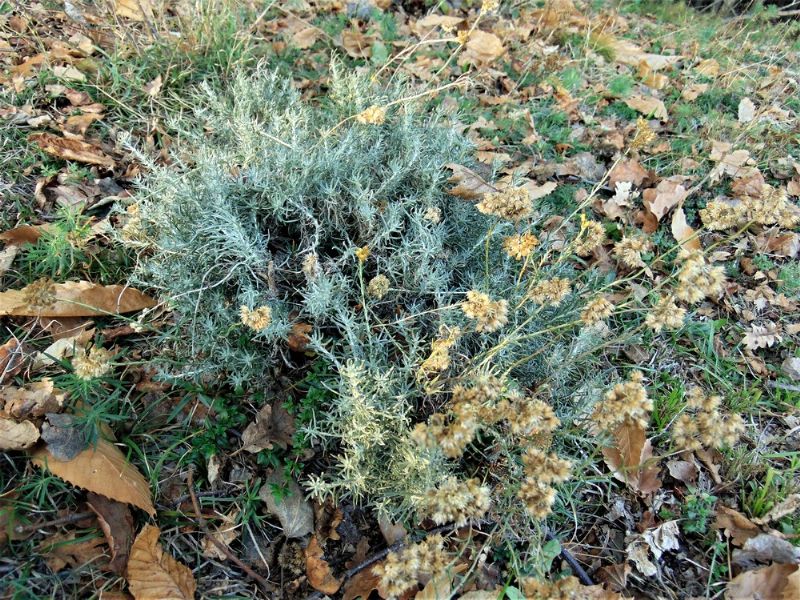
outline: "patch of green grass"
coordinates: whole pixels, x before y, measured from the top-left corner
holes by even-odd
[[[701,535],[705,535],[708,531],[710,519],[714,516],[714,508],[716,504],[717,497],[704,492],[699,492],[695,492],[687,496],[682,507],[682,517],[681,528],[684,533]]]

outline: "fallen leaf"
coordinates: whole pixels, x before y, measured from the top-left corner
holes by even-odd
[[[35,143],[45,152],[65,160],[69,160],[106,167],[108,169],[114,169],[115,161],[96,146],[80,140],[63,138],[49,133],[36,133],[29,136],[28,140]]]
[[[707,92],[710,86],[706,83],[693,83],[684,87],[681,93],[682,98],[687,101],[694,101],[698,97],[704,93]]]
[[[239,511],[235,509],[226,515],[223,515],[221,521],[211,533],[216,541],[227,547],[239,536],[237,522]],[[206,535],[202,541],[203,556],[219,560],[227,560],[228,556]]]
[[[189,568],[175,560],[171,555],[164,553],[159,543],[160,531],[156,526],[145,525],[133,543],[127,569],[127,578],[130,590],[136,600],[193,600],[195,596],[196,584],[193,574]]]
[[[668,121],[668,112],[662,100],[656,98],[651,96],[646,96],[639,94],[634,94],[625,99],[625,102],[628,107],[639,112],[645,116],[652,116],[663,122]]]
[[[310,585],[315,589],[326,594],[335,594],[341,586],[342,580],[333,577],[330,566],[323,558],[323,551],[316,537],[313,535],[305,551],[306,563],[306,574]]]
[[[675,240],[688,250],[702,250],[702,245],[700,240],[696,235],[696,231],[687,224],[684,209],[679,206],[673,213],[671,225],[671,231]]]
[[[155,78],[145,85],[143,89],[146,94],[151,98],[155,98],[159,96],[163,82],[162,77],[159,73]]]
[[[298,538],[303,537],[313,531],[313,509],[305,499],[303,492],[298,484],[293,480],[289,481],[288,490],[283,491],[280,499],[276,499],[272,487],[284,488],[284,478],[278,473],[272,473],[266,480],[259,493],[260,498],[265,502],[270,512],[278,517],[287,538]]]
[[[404,539],[407,537],[407,531],[401,522],[393,523],[387,516],[382,516],[378,518],[378,525],[387,545],[391,546]]]
[[[8,270],[11,266],[15,258],[19,251],[19,247],[11,245],[1,251],[0,252],[0,277],[2,277]]]
[[[723,505],[719,505],[716,510],[715,528],[722,531],[730,538],[733,545],[741,547],[749,539],[757,535],[760,531],[757,525],[744,515],[734,509],[727,507]]]
[[[797,596],[790,596],[784,595],[790,585],[789,577],[795,574],[798,569],[798,565],[776,564],[751,571],[747,571],[740,574],[728,582],[725,593],[725,600],[796,600]]]
[[[69,65],[64,66],[57,66],[53,67],[53,73],[55,77],[69,81],[80,82],[86,82],[86,75],[73,66]]]
[[[63,462],[56,459],[46,447],[36,449],[32,454],[32,462],[41,468],[45,468],[55,475],[76,486],[120,502],[131,504],[154,516],[156,512],[152,502],[148,483],[138,470],[128,462],[120,450],[111,442],[100,439],[95,446],[82,451],[72,460]]]
[[[455,186],[449,190],[449,194],[468,200],[478,200],[482,198],[484,194],[498,191],[498,189],[485,181],[482,177],[469,168],[454,163],[450,163],[444,166],[453,171],[453,175],[447,180]]]
[[[85,281],[58,284],[45,280],[40,280],[19,290],[10,290],[0,293],[0,316],[65,317],[76,317],[121,314],[136,311],[156,305],[156,301],[138,290],[122,285],[113,285],[105,286]]]
[[[87,505],[97,516],[99,526],[103,532],[111,553],[109,564],[111,571],[117,575],[123,575],[127,565],[134,536],[134,520],[129,508],[126,504],[107,499],[103,496],[90,492],[87,496]]]
[[[704,59],[694,67],[696,71],[700,74],[710,77],[716,77],[719,73],[720,69],[720,65],[716,59]]]
[[[310,340],[309,335],[313,329],[312,325],[304,322],[297,322],[292,325],[291,330],[287,338],[287,342],[289,349],[295,352],[304,352]]]
[[[499,37],[492,33],[479,30],[474,30],[470,36],[458,60],[458,65],[471,64],[480,66],[490,64],[506,52]]]
[[[764,325],[751,325],[751,330],[747,332],[742,341],[748,349],[752,350],[770,347],[782,341],[778,325],[768,320]]]
[[[115,0],[115,9],[118,16],[124,18],[134,21],[140,21],[151,20],[153,17],[153,6],[151,0]]]
[[[529,196],[531,200],[537,200],[550,194],[556,189],[558,184],[555,182],[549,181],[540,185],[533,181],[527,181],[522,187],[529,191]]]
[[[613,434],[614,446],[601,449],[606,463],[614,473],[615,478],[625,483],[633,490],[643,495],[647,495],[659,489],[661,482],[658,478],[659,469],[657,465],[648,464],[653,455],[651,441],[646,439],[644,428],[634,423],[623,423]]]
[[[285,450],[292,442],[292,437],[295,431],[294,417],[283,407],[281,401],[277,400],[272,405],[266,404],[258,413],[255,421],[247,426],[242,435],[243,449],[249,452],[256,453],[266,449],[272,449],[274,444]]]
[[[738,106],[738,121],[741,123],[749,123],[754,119],[756,107],[754,103],[748,97],[742,97]]]
[[[689,193],[683,185],[684,179],[679,176],[674,176],[663,180],[654,188],[644,190],[643,195],[644,204],[655,217],[659,221],[671,210],[675,207],[682,204]]]
[[[445,572],[434,575],[423,588],[414,596],[415,600],[440,600],[446,598],[451,598],[453,595],[453,581],[454,573]],[[495,594],[495,599],[498,597]]]
[[[439,27],[448,30],[453,30],[463,22],[463,18],[447,15],[431,14],[417,20],[410,26],[413,32],[420,37],[424,37],[433,30]]]
[[[655,528],[646,530],[642,535],[656,559],[660,559],[663,553],[667,551],[678,550],[680,547],[679,539],[680,535],[680,531],[677,520],[670,520]]]
[[[375,40],[374,36],[366,35],[355,29],[349,29],[342,32],[342,45],[348,55],[353,58],[369,58],[372,53],[372,46]]]
[[[692,462],[681,460],[673,460],[675,459],[667,461],[667,467],[668,471],[672,477],[686,484],[691,484],[695,482],[699,474],[699,470]]]
[[[0,234],[0,241],[3,241],[10,245],[21,246],[25,244],[35,244],[44,232],[51,228],[51,226],[45,225],[22,225],[6,231]]]
[[[800,564],[800,550],[788,541],[767,533],[761,533],[745,541],[742,549],[734,549],[733,554],[733,564],[742,567],[754,567],[758,563]]]
[[[613,168],[609,174],[609,178],[608,185],[615,189],[618,183],[626,182],[630,182],[637,187],[640,187],[648,175],[648,171],[635,159],[628,159],[619,163]]]
[[[355,599],[367,600],[373,591],[377,590],[380,580],[380,576],[374,574],[372,568],[368,567],[363,569],[347,580],[344,586],[342,600],[357,600]]]
[[[18,422],[12,419],[0,418],[0,450],[6,451],[27,449],[31,447],[38,441],[40,436],[38,428],[30,421],[26,420]]]
[[[316,42],[321,34],[319,28],[309,26],[294,32],[291,38],[294,46],[301,49],[307,49],[312,47]]]
[[[29,383],[22,387],[8,386],[0,390],[0,416],[6,416],[18,419],[33,417],[42,417],[45,413],[58,411],[63,407],[67,393],[56,388],[51,379],[45,378],[39,381]]]
[[[644,52],[641,48],[629,40],[615,38],[613,39],[605,40],[605,45],[610,48],[616,61],[630,66],[637,67],[642,63],[646,64],[649,68],[655,71],[670,67],[682,60],[682,56],[662,55]]]
[[[67,118],[64,126],[65,130],[71,133],[82,135],[86,133],[91,124],[103,118],[103,114],[93,113],[87,113],[79,115],[74,115]]]
[[[57,572],[68,566],[74,569],[80,569],[104,559],[106,555],[103,547],[103,538],[99,536],[88,539],[78,539],[73,531],[66,534],[57,534],[49,536],[43,543],[38,546],[37,552],[45,558],[45,562],[50,569]]]
[[[3,384],[7,380],[19,373],[25,366],[29,358],[24,351],[24,346],[20,341],[13,337],[0,346],[0,384]]]

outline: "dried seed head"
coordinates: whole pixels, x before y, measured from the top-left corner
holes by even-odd
[[[385,108],[373,105],[359,113],[356,117],[356,121],[362,124],[376,125],[380,125],[385,122],[386,112]]]
[[[645,323],[657,333],[663,329],[670,330],[679,329],[683,324],[686,314],[686,309],[679,307],[671,296],[665,296],[660,298],[657,304],[648,313],[645,318]]]
[[[72,360],[72,365],[76,376],[84,380],[89,380],[101,377],[107,373],[112,369],[111,360],[113,353],[100,347],[95,347],[84,353],[78,353]]]
[[[502,299],[494,301],[487,295],[478,291],[472,290],[467,292],[466,299],[460,307],[466,316],[476,321],[476,331],[481,332],[492,332],[497,330],[504,326],[508,321],[508,305],[506,300]]]
[[[267,327],[272,322],[272,312],[270,306],[262,306],[252,310],[243,305],[240,308],[240,320],[241,324],[255,331],[260,331]]]
[[[524,188],[510,188],[497,192],[492,192],[485,194],[483,198],[476,206],[479,211],[484,214],[496,216],[510,221],[517,222],[528,216],[532,210],[532,206],[528,190]]]
[[[530,233],[522,233],[524,234],[510,236],[506,237],[503,242],[503,248],[508,256],[516,260],[521,260],[528,257],[539,243],[538,237]]]
[[[384,274],[379,274],[370,280],[367,287],[367,291],[368,295],[376,299],[381,300],[388,292],[390,283],[388,278]]]

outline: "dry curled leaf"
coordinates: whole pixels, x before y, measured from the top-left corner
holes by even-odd
[[[684,180],[681,176],[667,178],[661,181],[656,188],[651,188],[644,191],[642,196],[645,205],[648,209],[656,218],[659,221],[671,210],[675,207],[682,204],[689,193],[683,185]]]
[[[368,568],[363,569],[347,580],[344,586],[342,600],[367,600],[373,591],[377,590],[380,580],[380,576],[375,574],[372,568]]]
[[[313,510],[309,503],[305,500],[303,492],[298,484],[292,479],[288,485],[288,490],[284,491],[280,499],[276,499],[272,486],[280,488],[284,486],[283,477],[278,473],[273,473],[266,480],[259,493],[260,498],[266,503],[269,511],[278,517],[287,538],[300,538],[312,532],[314,515]]]
[[[505,54],[505,50],[499,37],[492,33],[480,30],[476,30],[471,33],[463,51],[458,60],[459,65],[469,64],[478,65],[485,65],[491,63]]]
[[[742,573],[730,581],[728,583],[725,593],[725,600],[796,600],[799,591],[798,582],[795,576],[798,571],[798,566],[789,564],[775,564],[766,567]]]
[[[450,163],[444,166],[453,171],[453,175],[447,180],[456,187],[449,189],[450,194],[466,200],[478,200],[482,198],[484,194],[499,191],[495,187],[488,183],[479,175],[470,169],[461,165],[454,163]]]
[[[46,413],[59,411],[63,405],[66,398],[66,392],[56,389],[51,379],[45,378],[39,381],[29,383],[22,387],[8,386],[0,390],[0,416],[12,417],[17,419],[42,416]]]
[[[683,208],[680,206],[674,210],[671,225],[671,231],[675,240],[681,244],[685,248],[689,250],[702,250],[702,245],[694,229],[687,224],[686,216]]]
[[[715,528],[724,532],[725,535],[730,538],[733,545],[741,547],[749,539],[757,535],[760,531],[757,525],[750,520],[744,515],[734,509],[721,505],[716,510]]]
[[[153,7],[152,0],[114,0],[116,14],[120,17],[134,21],[144,21],[153,18]]]
[[[44,152],[65,160],[70,160],[105,167],[109,169],[114,169],[115,161],[96,146],[81,140],[64,138],[48,133],[36,133],[29,136],[29,141],[37,144]]]
[[[651,96],[646,96],[639,94],[634,94],[624,100],[628,107],[646,116],[652,116],[664,122],[668,121],[668,112],[663,101]]]
[[[38,440],[40,436],[38,428],[30,421],[24,420],[19,422],[12,419],[0,418],[0,450],[6,451],[27,449],[33,446]]]
[[[258,413],[255,421],[247,426],[242,435],[243,449],[246,451],[256,453],[266,449],[273,449],[273,444],[285,450],[292,442],[292,437],[295,431],[294,417],[286,411],[281,402],[277,400],[272,405],[266,404]]]
[[[762,325],[752,325],[750,331],[746,333],[742,341],[749,350],[771,347],[777,343],[782,342],[782,337],[780,333],[779,328],[774,322],[769,321]]]
[[[333,594],[337,592],[341,586],[342,580],[333,577],[330,566],[323,558],[323,550],[315,536],[313,536],[305,550],[306,564],[306,575],[311,586],[315,589],[326,594]]]
[[[662,481],[658,478],[659,467],[650,463],[653,456],[651,441],[646,439],[644,428],[634,423],[624,423],[613,434],[613,446],[602,449],[606,464],[613,470],[615,478],[625,483],[633,490],[643,495],[647,495],[659,489]]]
[[[76,486],[117,501],[127,503],[140,508],[152,516],[156,513],[152,502],[148,483],[138,470],[128,462],[120,450],[111,442],[100,439],[95,446],[84,450],[71,460],[62,462],[56,459],[46,447],[35,450],[32,454],[32,462],[39,467],[48,469],[53,474]]]
[[[0,293],[0,316],[61,317],[74,317],[108,315],[127,313],[155,306],[156,300],[137,290],[123,285],[113,285],[105,286],[84,281],[57,284],[42,279],[19,290],[10,290]]]
[[[189,568],[175,560],[171,555],[164,553],[159,543],[160,531],[157,527],[146,525],[133,543],[127,568],[127,578],[131,592],[136,600],[189,600],[195,598],[196,584],[193,574]]]
[[[87,496],[87,506],[97,515],[98,523],[103,532],[111,553],[109,564],[111,571],[117,575],[122,575],[125,571],[134,537],[134,522],[133,517],[127,505],[90,492]]]

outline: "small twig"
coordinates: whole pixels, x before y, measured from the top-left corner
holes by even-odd
[[[14,527],[15,533],[20,534],[28,533],[46,527],[55,527],[80,521],[84,519],[97,516],[94,512],[90,511],[77,513],[47,522],[25,525],[18,525]]]
[[[567,551],[561,543],[547,528],[545,531],[545,538],[549,541],[556,540],[559,544],[560,550],[560,554],[580,580],[584,585],[591,586],[595,585],[592,579],[580,565],[576,559]]]
[[[766,384],[772,388],[796,392],[800,392],[800,385],[794,385],[780,382],[770,381]]]
[[[224,554],[228,558],[238,566],[266,592],[270,592],[273,588],[266,579],[257,573],[232,553],[228,547],[217,539],[210,531],[204,518],[200,510],[199,504],[194,489],[193,470],[189,468],[187,479],[188,490],[194,510],[200,526],[204,533],[214,546]]]

